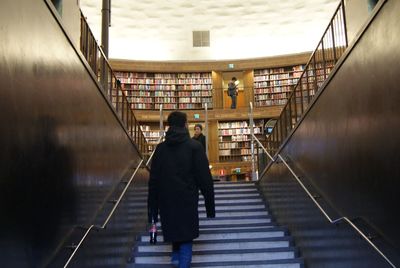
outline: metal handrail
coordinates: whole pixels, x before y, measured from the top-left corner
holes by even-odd
[[[116,209],[119,205],[126,192],[130,185],[137,172],[141,166],[144,161],[142,158],[126,185],[113,207],[103,224],[99,226],[91,224],[83,236],[67,261],[64,266],[64,268],[68,267],[68,266],[81,246],[84,241],[85,240],[92,229],[98,229],[96,230],[105,229],[108,223],[113,215]],[[155,150],[151,153],[151,154],[146,163],[147,168],[154,154]],[[158,143],[162,140],[163,136],[164,135],[160,136],[157,142]]]
[[[297,82],[294,88],[291,92],[275,125],[270,136],[268,137],[269,149],[274,154],[280,146],[289,135],[290,131],[295,127],[302,115],[316,95],[324,81],[326,81],[330,72],[327,68],[326,63],[333,62],[336,64],[348,46],[348,42],[344,0],[341,0],[325,31],[316,48],[312,54]],[[333,23],[337,20],[340,20],[340,25]],[[324,65],[319,67],[318,64]]]
[[[101,47],[97,43],[85,17],[81,10],[81,33],[80,50],[97,78],[97,80],[103,88],[102,90],[112,105],[123,126],[127,129],[128,136],[132,139],[140,154],[145,155],[148,151],[148,147],[146,144],[146,140],[139,126],[138,120],[132,110],[131,110],[129,102],[126,96],[118,85],[118,80],[112,68],[110,63]]]
[[[146,163],[147,168],[154,154],[155,150],[153,150],[149,158]],[[157,141],[157,144],[159,144],[164,137],[165,136],[165,132],[163,132],[163,133],[159,138]]]
[[[347,222],[350,226],[358,232],[368,243],[380,256],[384,258],[384,259],[391,267],[396,268],[396,267],[386,256],[361,230],[346,217],[341,217],[337,219],[333,220],[332,219],[316,200],[315,198],[310,192],[304,185],[299,178],[285,160],[278,152],[277,156],[284,164],[288,169],[293,176],[303,189],[311,199],[328,221],[332,224],[336,224],[343,221]],[[254,139],[260,146],[270,159],[274,162],[277,160],[273,158],[259,140],[254,134],[252,134]]]

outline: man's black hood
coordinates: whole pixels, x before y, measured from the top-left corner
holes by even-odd
[[[168,131],[166,133],[166,144],[171,145],[179,144],[189,139],[190,139],[189,133],[186,127],[181,127],[171,126],[173,127],[169,127]]]

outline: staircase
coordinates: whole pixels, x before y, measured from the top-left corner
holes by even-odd
[[[294,246],[293,238],[288,235],[288,230],[276,224],[270,214],[254,183],[215,183],[216,218],[207,220],[204,205],[204,199],[200,196],[199,206],[200,224],[200,236],[194,241],[193,250],[192,267],[219,267],[223,268],[234,267],[275,268],[291,268],[304,267],[304,261],[299,256],[299,252]],[[134,250],[134,262],[128,265],[129,268],[162,267],[171,267],[170,258],[171,244],[163,242],[163,237],[161,231],[158,235],[158,242],[155,246],[148,243],[149,237],[145,232],[141,237]]]
[[[146,228],[147,220],[147,179],[149,175],[147,168],[140,168],[135,178],[105,229],[96,231],[95,229],[91,231],[68,267],[69,268],[117,268],[126,267],[126,264],[131,254],[131,250],[136,241],[135,238]],[[89,221],[86,215],[93,215],[93,211],[98,208],[109,191],[109,187],[89,186],[85,187],[81,186],[79,196],[81,206],[78,211],[80,211],[78,221],[82,223],[82,226],[87,226],[84,223]],[[72,252],[70,245],[78,243],[86,231],[86,228],[75,228],[72,234],[60,249],[58,254],[47,267],[63,267]],[[104,207],[94,221],[95,225],[102,225],[109,214],[114,203],[106,201],[117,199],[133,171],[131,169],[122,180],[113,193],[106,200]]]

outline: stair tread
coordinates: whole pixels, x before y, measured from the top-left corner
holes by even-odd
[[[204,267],[223,268],[246,268],[244,267],[253,268],[292,268],[297,267],[301,268],[304,267],[304,259],[300,258],[292,258],[294,259],[279,260],[257,261],[230,262],[219,263],[213,262],[193,263],[190,267],[201,267],[206,268]],[[169,268],[172,266],[169,264],[136,264],[131,268]],[[294,266],[289,264],[296,264],[299,266]],[[287,266],[281,266],[286,265]]]
[[[270,214],[268,205],[260,194],[254,182],[214,182],[216,218],[206,218],[203,195],[199,194],[199,206],[200,236],[194,240],[192,267],[204,267],[237,268],[241,267],[258,268],[304,268],[304,260],[298,257],[298,250],[294,245],[294,239],[288,235],[288,229],[277,225]],[[127,267],[143,268],[150,267],[169,267],[171,243],[163,242],[162,228],[159,228],[157,245],[153,245],[148,242],[149,237],[146,231],[139,234],[134,246],[134,256],[131,263]],[[125,229],[118,232],[118,228],[106,234],[101,234],[93,244],[98,246],[97,252],[91,250],[88,254],[102,260],[107,259],[109,264],[116,267],[127,244],[136,233]],[[116,217],[117,222],[112,223],[116,226],[126,226],[127,228],[140,218],[147,222],[147,186],[139,186],[128,192],[125,198],[126,202],[123,207],[125,214],[120,218]],[[93,195],[93,200],[97,199]]]
[[[282,241],[286,241],[293,242],[293,237],[289,236],[284,236],[282,237],[259,238],[239,239],[215,240],[194,240],[193,242],[194,246],[196,244],[205,244],[214,243],[221,244],[225,243],[246,242],[269,242]],[[139,246],[143,246],[147,245],[151,246],[153,245],[148,242],[144,242],[140,241],[136,244]],[[157,245],[171,245],[170,243],[166,242],[157,242],[156,246]]]
[[[273,248],[251,249],[239,249],[217,250],[209,250],[199,251],[193,250],[193,255],[217,255],[222,254],[235,255],[239,254],[256,253],[265,253],[286,252],[296,252],[298,248],[294,247],[282,247],[280,248]],[[170,252],[138,252],[136,253],[140,256],[170,256]]]
[[[259,226],[258,228],[241,229],[237,230],[233,230],[229,228],[220,230],[207,230],[207,229],[200,231],[200,235],[205,234],[216,234],[220,233],[224,234],[229,233],[259,233],[266,232],[283,231],[287,231],[287,228],[273,225],[267,227],[263,226]],[[162,235],[162,231],[158,229],[158,235]],[[148,236],[147,232],[146,234],[142,236]]]

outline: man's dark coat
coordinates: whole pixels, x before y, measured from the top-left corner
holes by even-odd
[[[199,236],[199,223],[198,210],[199,188],[205,199],[206,212],[208,217],[215,217],[214,189],[212,177],[209,168],[209,164],[204,149],[200,143],[191,139],[186,128],[170,127],[166,134],[166,141],[157,145],[152,161],[150,174],[148,202],[149,222],[159,211],[164,238],[164,241],[170,242],[189,241]]]

